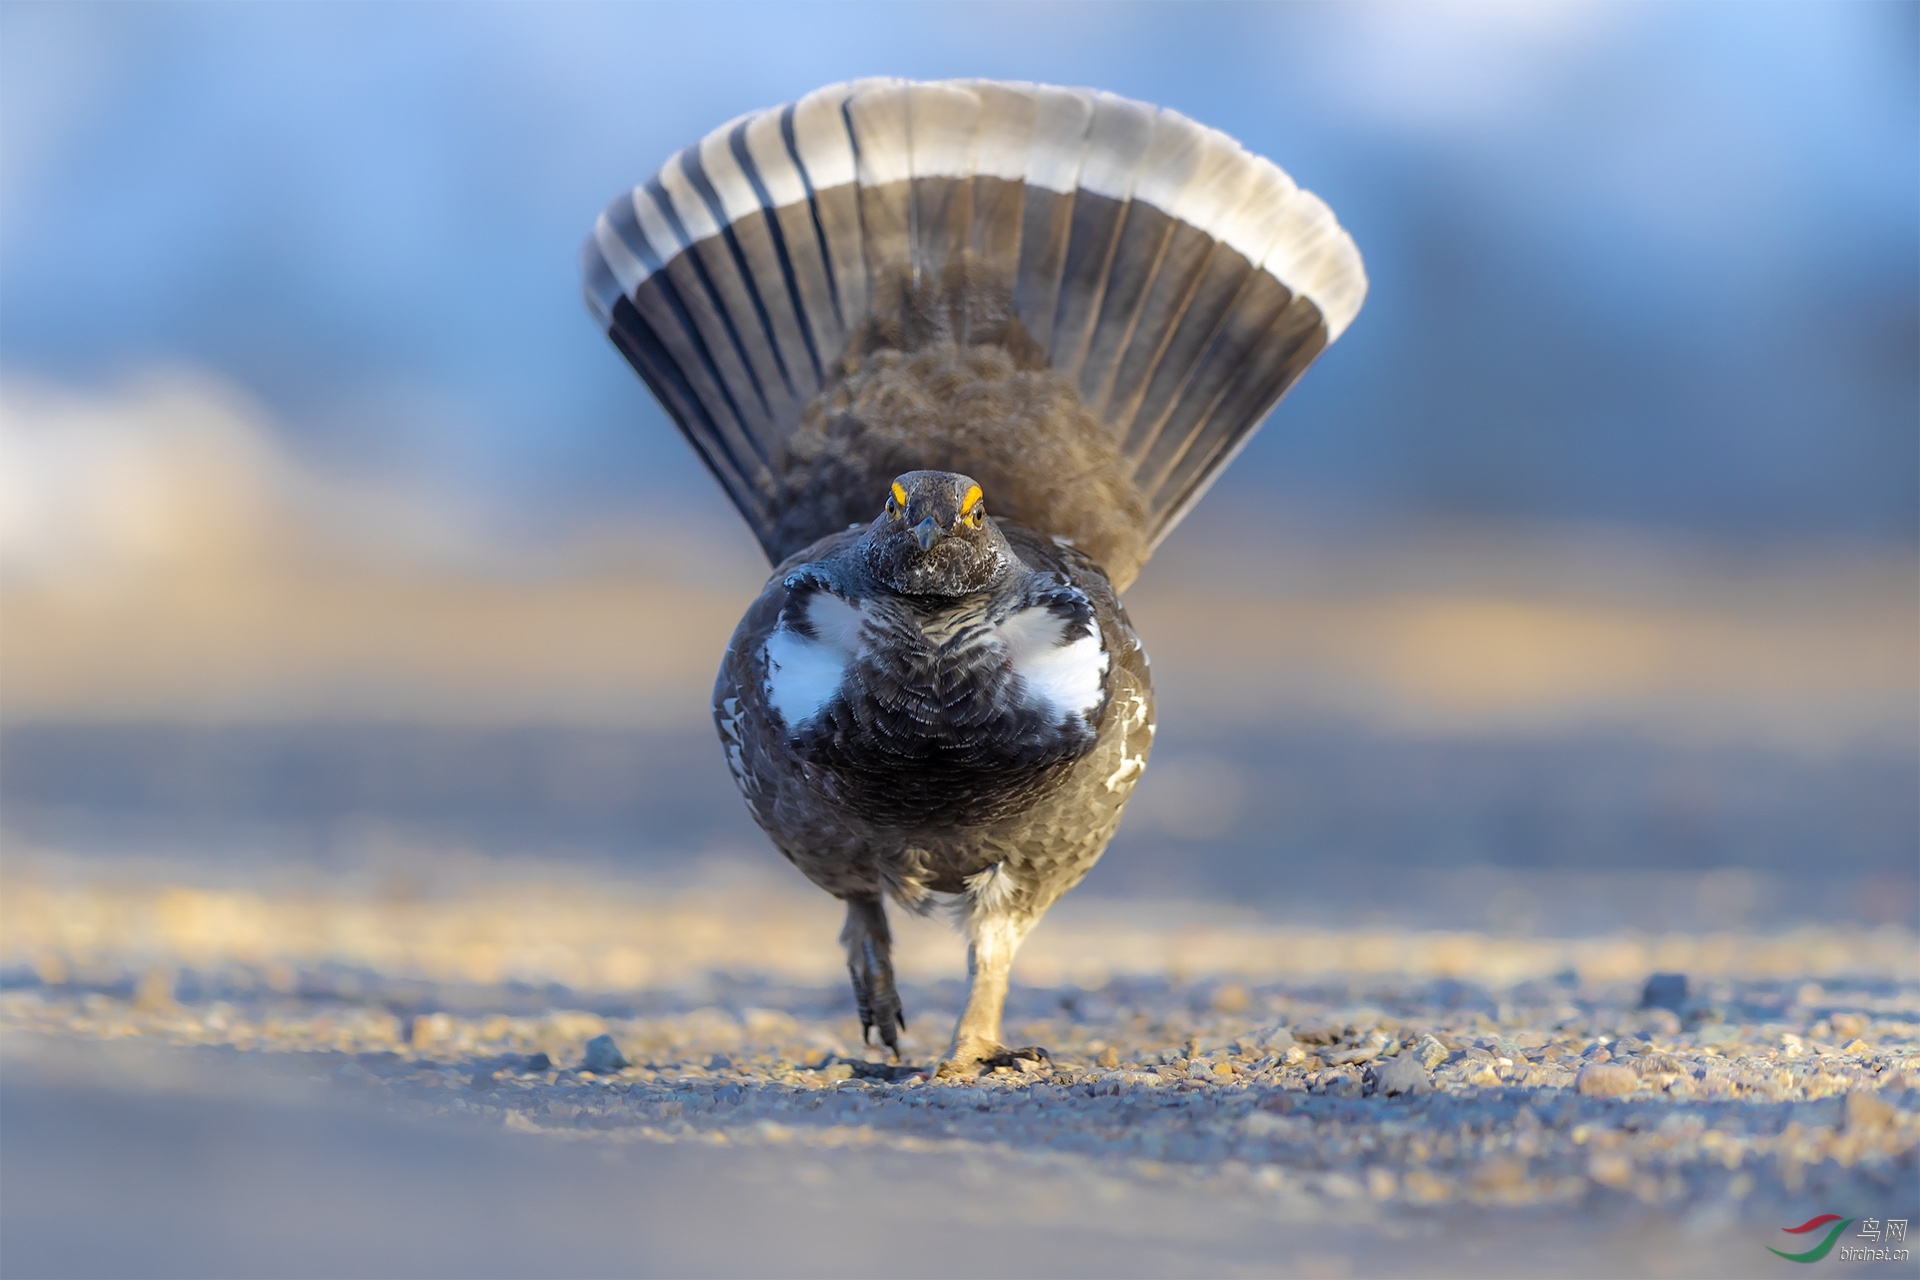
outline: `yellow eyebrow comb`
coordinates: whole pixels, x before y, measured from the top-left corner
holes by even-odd
[[[981,487],[977,484],[970,487],[965,494],[961,507],[961,514],[966,514],[983,499],[983,493]]]

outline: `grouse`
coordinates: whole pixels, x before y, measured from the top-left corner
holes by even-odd
[[[962,1076],[1022,1054],[1001,1044],[1000,1020],[1015,952],[1049,906],[1086,875],[1109,842],[1146,764],[1155,726],[1148,658],[1119,594],[1308,365],[1353,320],[1367,289],[1359,255],[1324,203],[1230,138],[1175,113],[1102,92],[1018,83],[873,79],[832,86],[718,127],[604,210],[582,252],[587,303],[750,525],[775,570],[731,637],[713,692],[713,712],[727,763],[754,818],[789,862],[847,906],[843,941],[861,1022],[897,1057],[906,1019],[893,977],[885,899],[919,912],[949,901],[969,942],[970,993],[939,1071]]]

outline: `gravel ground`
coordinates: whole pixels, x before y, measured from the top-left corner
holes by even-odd
[[[431,1131],[475,1132],[529,1154],[582,1143],[656,1168],[673,1152],[725,1150],[733,1164],[698,1166],[718,1187],[785,1169],[939,1200],[988,1186],[1029,1226],[1099,1233],[1102,1215],[1161,1221],[1138,1206],[1208,1204],[1238,1223],[1196,1253],[1170,1224],[1119,1263],[1098,1251],[1027,1257],[1011,1271],[1070,1271],[1073,1256],[1152,1274],[1185,1270],[1764,1273],[1787,1268],[1762,1250],[1814,1213],[1901,1220],[1920,1216],[1920,954],[1905,930],[1547,940],[1464,934],[1277,929],[1223,907],[1086,904],[1047,921],[1009,1005],[1009,1035],[1051,1055],[965,1083],[930,1080],[928,1069],[960,1000],[958,944],[930,923],[902,927],[903,992],[918,1036],[898,1066],[862,1049],[832,944],[832,904],[757,881],[687,886],[474,882],[459,890],[223,888],[11,868],[0,910],[0,1020],[13,1080],[72,1090],[79,1060],[95,1090],[143,1088],[142,1047],[215,1080],[267,1065],[338,1105]],[[853,1271],[978,1271],[886,1250],[832,1257]],[[1555,1255],[1473,1252],[1467,1238],[1554,1241]],[[845,1196],[833,1201],[851,1233],[882,1229]],[[745,1272],[783,1267],[709,1242]],[[28,1159],[8,1142],[10,1177]]]

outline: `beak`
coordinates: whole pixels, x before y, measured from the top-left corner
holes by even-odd
[[[923,551],[927,550],[945,534],[931,515],[923,519],[914,529],[914,536]]]

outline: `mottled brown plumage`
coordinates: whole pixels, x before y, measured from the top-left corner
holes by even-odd
[[[1115,442],[1083,404],[1068,378],[1045,364],[1044,354],[998,304],[1011,290],[970,261],[946,272],[938,286],[896,289],[913,323],[869,323],[836,368],[834,379],[807,407],[771,473],[773,528],[779,545],[804,545],[820,532],[868,519],[876,495],[900,472],[926,468],[965,472],[979,480],[1004,516],[1069,541],[1093,558],[1120,591],[1131,584],[1146,556],[1147,510]],[[955,317],[975,294],[984,291],[989,305],[975,307],[971,326]]]

